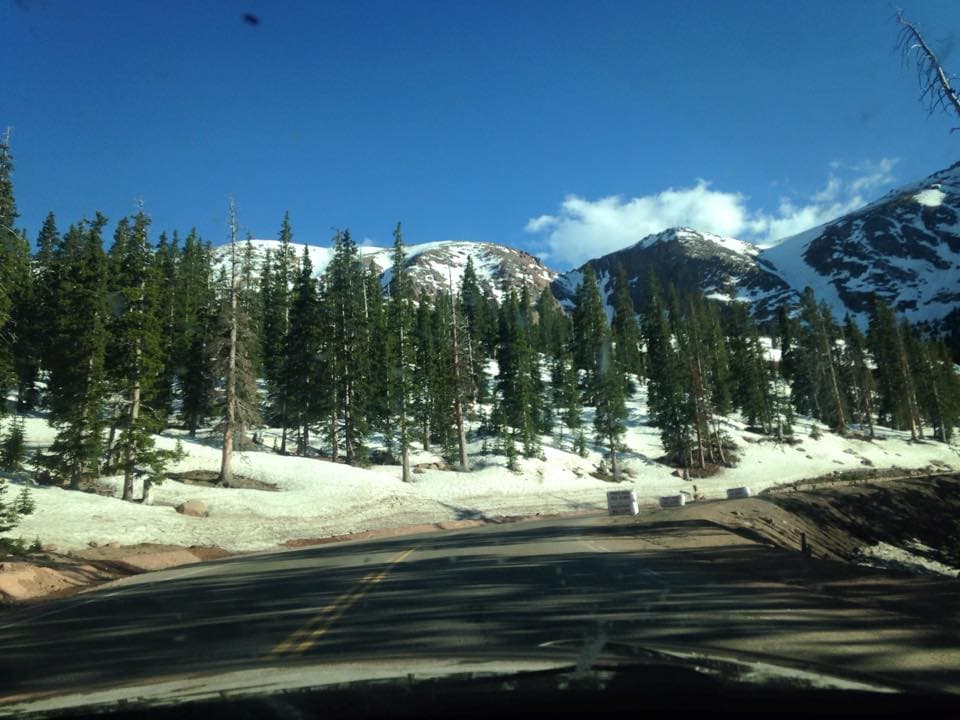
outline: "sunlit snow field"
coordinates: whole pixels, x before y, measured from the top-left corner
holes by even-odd
[[[572,452],[572,438],[543,437],[543,459],[520,459],[520,472],[507,470],[505,456],[483,453],[483,440],[470,434],[470,473],[425,468],[412,475],[412,482],[403,484],[399,466],[373,466],[363,469],[321,459],[283,456],[269,450],[279,430],[264,430],[264,449],[235,453],[234,473],[276,485],[278,492],[196,486],[168,479],[154,489],[150,505],[126,502],[116,497],[38,486],[32,488],[37,510],[9,534],[53,544],[62,550],[86,547],[89,543],[215,545],[233,552],[275,548],[286,540],[348,534],[361,531],[464,519],[606,510],[606,492],[613,489],[634,489],[642,506],[655,504],[659,497],[697,489],[708,498],[724,498],[726,488],[745,485],[755,492],[774,485],[851,469],[878,468],[918,468],[939,464],[960,469],[960,448],[931,440],[911,444],[908,434],[878,428],[878,439],[872,442],[840,438],[822,426],[820,439],[810,438],[811,420],[799,417],[793,429],[800,443],[791,445],[745,431],[745,424],[731,417],[721,424],[737,445],[738,465],[704,479],[684,480],[675,470],[656,461],[663,453],[658,430],[647,425],[643,389],[628,404],[630,414],[621,465],[625,472],[619,484],[591,477],[604,455],[590,442],[585,459]],[[157,437],[158,446],[172,449],[179,438],[188,456],[169,471],[218,470],[221,456],[218,438],[203,431],[195,440],[174,429]],[[43,417],[28,417],[24,427],[30,449],[48,446],[56,434]],[[174,507],[187,500],[203,500],[209,513],[206,518],[180,515]],[[410,461],[415,465],[442,462],[436,453],[415,451]],[[121,477],[105,477],[98,484],[119,497]],[[583,412],[587,437],[591,438],[592,408]]]

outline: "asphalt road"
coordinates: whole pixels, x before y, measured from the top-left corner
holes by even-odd
[[[159,677],[394,659],[400,668],[419,659],[534,657],[545,642],[589,648],[603,641],[735,650],[871,674],[895,682],[960,692],[960,634],[953,622],[918,610],[908,601],[949,586],[864,570],[837,581],[838,566],[753,542],[706,524],[662,522],[639,529],[631,518],[580,517],[322,546],[232,558],[130,578],[89,593],[0,615],[0,707],[50,693],[133,684]]]

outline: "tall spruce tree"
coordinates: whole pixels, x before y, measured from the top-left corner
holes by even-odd
[[[599,386],[600,359],[604,340],[607,330],[607,319],[600,293],[595,272],[589,264],[584,271],[583,279],[576,292],[574,301],[573,318],[574,360],[577,370],[582,371],[584,395],[584,403],[594,405]]]
[[[580,428],[582,424],[582,408],[577,380],[577,374],[573,362],[572,355],[568,349],[564,349],[552,360],[551,375],[552,400],[561,421],[560,428],[559,440],[563,440],[563,427],[567,427],[573,436]]]
[[[915,385],[903,336],[893,310],[878,296],[874,301],[867,335],[869,348],[877,368],[878,413],[884,418],[884,423],[899,429],[909,429],[912,439],[917,440],[920,434],[920,417]]]
[[[611,322],[611,333],[620,374],[625,378],[625,388],[631,395],[635,389],[629,375],[643,377],[643,358],[640,347],[640,333],[625,271],[618,262],[615,274],[615,286],[613,302],[613,316]]]
[[[803,357],[802,363],[812,369],[812,387],[801,389],[812,394],[814,417],[828,424],[836,433],[845,434],[847,426],[847,412],[843,398],[845,393],[841,387],[841,377],[838,370],[840,352],[837,341],[839,334],[828,307],[817,304],[812,288],[806,287],[802,296],[800,308],[800,334],[798,339]],[[794,387],[794,391],[799,397],[801,388]]]
[[[668,460],[685,468],[692,464],[692,429],[691,394],[688,387],[689,375],[679,353],[680,343],[676,341],[671,317],[664,303],[658,281],[652,275],[648,283],[648,299],[642,317],[642,332],[647,351],[647,366],[646,370],[648,407],[651,424],[660,430],[661,442]]]
[[[515,293],[511,289],[501,306],[499,322],[500,336],[497,353],[498,366],[497,387],[497,414],[502,426],[502,431],[514,446],[518,438],[523,445],[525,455],[532,456],[537,450],[535,389],[532,382],[532,350],[529,345],[528,330],[524,325],[520,303]]]
[[[54,325],[50,346],[48,393],[49,420],[58,432],[48,454],[42,458],[42,464],[55,473],[68,478],[72,488],[77,488],[83,478],[96,474],[103,446],[105,377],[104,360],[107,337],[106,326],[108,311],[106,287],[107,275],[107,260],[102,247],[102,231],[108,219],[99,213],[91,223],[84,221],[69,228],[57,253],[58,279],[55,292]]]
[[[293,246],[293,235],[288,211],[284,216],[279,233],[280,246],[270,258],[263,274],[260,293],[262,305],[262,342],[260,352],[268,399],[267,419],[270,424],[281,428],[280,453],[286,452],[290,392],[285,365],[285,349],[290,328],[289,318],[292,284],[296,273],[297,261]]]
[[[932,428],[935,437],[945,443],[950,441],[960,418],[960,378],[955,369],[948,347],[941,341],[933,341],[923,342],[918,340],[919,347],[914,351],[914,362],[920,405]]]
[[[163,349],[161,331],[160,282],[148,236],[149,219],[141,209],[130,225],[128,234],[123,236],[119,256],[115,258],[114,277],[110,279],[111,291],[109,298],[111,316],[108,323],[110,356],[110,383],[119,397],[119,468],[124,475],[122,499],[133,500],[134,480],[137,475],[144,476],[143,499],[149,499],[150,482],[161,477],[165,455],[156,451],[152,434],[160,426],[151,403],[155,397],[159,376],[163,366]]]
[[[289,418],[297,426],[298,454],[306,455],[309,448],[311,425],[321,419],[321,411],[324,407],[322,360],[323,329],[316,283],[309,254],[305,245],[301,258],[300,268],[294,281],[293,296],[289,316],[290,331],[287,335],[285,351],[286,383],[290,389],[288,405]]]
[[[251,332],[240,298],[243,291],[241,280],[239,250],[237,246],[238,223],[235,203],[231,197],[229,207],[230,239],[229,269],[221,293],[219,327],[219,341],[220,376],[223,381],[224,392],[221,427],[223,438],[219,484],[229,487],[233,481],[232,462],[234,446],[243,447],[246,430],[259,420],[255,379],[253,372],[253,347],[255,339]]]
[[[333,411],[335,423],[339,425],[337,433],[343,444],[346,460],[350,465],[366,461],[365,441],[368,430],[364,381],[368,373],[365,342],[367,335],[366,318],[363,305],[365,274],[357,247],[348,230],[336,232],[334,247],[334,255],[327,269],[326,292],[330,322],[330,349],[332,380],[336,384]]]
[[[8,127],[0,139],[0,397],[6,397],[6,391],[15,379],[13,350],[15,331],[10,322],[18,281],[16,277],[16,263],[17,249],[20,244],[20,236],[14,227],[19,216],[16,206],[13,189],[13,161],[10,147],[12,130]],[[4,406],[0,410],[0,417],[5,412]]]
[[[594,418],[594,430],[597,436],[598,444],[606,445],[609,454],[613,476],[616,480],[620,476],[617,454],[618,445],[626,430],[624,422],[628,416],[625,404],[625,383],[621,369],[623,365],[617,362],[614,349],[609,338],[605,338],[601,354],[599,389]]]
[[[861,429],[867,427],[870,439],[875,438],[873,400],[875,385],[868,358],[866,338],[849,313],[844,320],[844,364],[848,372],[853,412]]]
[[[396,424],[396,435],[400,453],[403,482],[410,482],[410,468],[409,453],[411,441],[410,430],[412,404],[414,389],[411,372],[412,354],[411,334],[413,322],[412,289],[406,266],[406,258],[401,227],[399,222],[394,231],[394,239],[391,277],[388,289],[390,295],[389,306],[389,356],[388,372],[391,388],[390,396],[392,415]]]
[[[218,313],[212,267],[212,252],[193,229],[186,238],[176,277],[174,353],[181,404],[181,418],[191,437],[195,436],[198,428],[213,412],[215,373],[216,334]]]

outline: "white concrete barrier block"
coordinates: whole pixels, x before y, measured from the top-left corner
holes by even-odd
[[[661,507],[678,507],[686,505],[686,495],[682,493],[674,496],[665,496],[660,498],[659,502]]]
[[[629,490],[620,490],[607,492],[608,513],[611,515],[637,515],[639,511],[637,499],[635,491]]]

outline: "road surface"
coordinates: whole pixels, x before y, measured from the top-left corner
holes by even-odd
[[[398,675],[426,660],[535,657],[544,643],[591,648],[606,640],[652,646],[689,646],[748,652],[870,674],[895,682],[960,693],[960,636],[953,621],[918,611],[908,600],[942,589],[947,581],[916,580],[804,558],[798,553],[761,545],[704,522],[637,524],[632,518],[579,517],[344,543],[230,558],[126,579],[87,594],[0,614],[0,715],[22,709],[25,701],[82,689],[137,687],[161,678],[191,678],[195,686],[222,673],[267,673],[286,668],[342,667],[365,662],[390,663]]]

